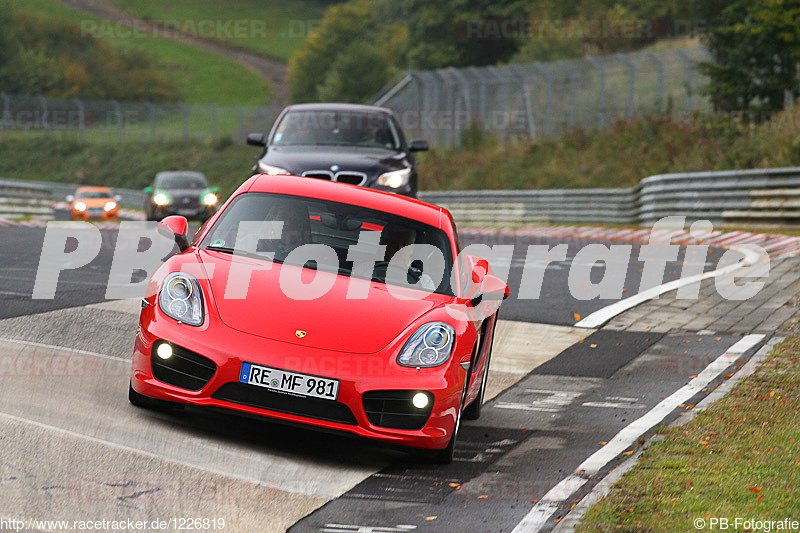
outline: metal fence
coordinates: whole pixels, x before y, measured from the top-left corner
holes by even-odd
[[[56,99],[39,96],[14,96],[0,93],[0,136],[35,134],[44,134],[61,138],[73,138],[81,141],[102,143],[135,140],[160,141],[178,139],[213,139],[225,136],[232,136],[235,142],[243,143],[248,132],[267,132],[280,110],[276,107],[254,107],[209,105],[171,104],[156,104],[140,102],[96,101],[76,99]]]
[[[657,52],[642,52],[595,57],[588,56],[577,60],[497,66],[440,69],[427,71],[405,71],[394,85],[375,100],[375,104],[390,108],[397,113],[407,134],[414,138],[423,138],[437,146],[460,146],[465,129],[478,127],[504,141],[557,136],[576,126],[591,129],[604,129],[620,118],[630,118],[642,112],[662,114],[710,108],[709,101],[699,92],[707,80],[696,68],[697,63],[712,59],[704,46]]]

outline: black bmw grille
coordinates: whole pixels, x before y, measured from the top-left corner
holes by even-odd
[[[338,182],[348,183],[349,184],[360,185],[366,177],[360,174],[350,174],[342,172],[338,174],[336,178]]]
[[[151,354],[151,367],[155,378],[165,383],[182,388],[195,391],[202,389],[210,380],[216,371],[216,364],[209,359],[191,351],[175,345],[171,345],[173,352],[171,357],[165,360],[157,355],[156,350],[161,342],[155,342]]]
[[[351,425],[358,425],[355,417],[349,407],[341,402],[309,397],[300,397],[271,391],[258,386],[235,382],[231,382],[222,385],[212,396],[213,398],[252,407],[328,421]]]
[[[388,390],[384,391],[370,391],[365,393],[362,399],[364,408],[369,421],[376,426],[394,429],[417,430],[423,428],[432,410],[434,397],[430,393],[424,392],[429,398],[428,404],[425,408],[419,409],[412,404],[412,397],[422,391],[396,390]]]
[[[320,173],[311,172],[307,173],[304,173],[304,176],[309,177],[326,180],[332,180],[332,176],[330,174],[326,173]]]

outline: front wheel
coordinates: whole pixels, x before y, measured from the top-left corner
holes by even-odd
[[[153,406],[151,399],[137,392],[132,388],[132,384],[129,383],[129,391],[128,396],[129,402],[133,405],[137,407],[144,408],[152,408]]]
[[[492,332],[489,344],[486,348],[484,356],[486,360],[481,383],[480,390],[478,394],[471,404],[464,409],[463,415],[466,420],[478,420],[481,414],[483,404],[484,400],[489,366],[491,359],[491,355],[494,337],[494,332]]]
[[[180,410],[184,409],[184,405],[169,401],[150,398],[137,392],[132,388],[132,384],[129,383],[129,389],[128,398],[130,403],[136,407],[159,411],[163,411]]]
[[[469,381],[469,373],[467,373],[458,408],[455,425],[450,439],[447,446],[441,450],[435,450],[431,452],[430,459],[431,462],[437,464],[448,464],[452,463],[454,456],[454,452],[460,426],[461,419]]]

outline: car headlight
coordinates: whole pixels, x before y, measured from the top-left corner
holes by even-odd
[[[431,322],[420,327],[406,343],[397,358],[398,364],[411,367],[437,367],[447,361],[453,350],[455,335],[454,327],[442,322]]]
[[[170,203],[169,197],[164,193],[158,193],[153,196],[153,203],[154,203],[158,206],[162,206],[166,205]]]
[[[116,202],[114,201],[110,201],[106,203],[104,207],[104,211],[109,212],[117,208],[118,207]]]
[[[180,322],[195,326],[200,326],[204,322],[203,301],[199,284],[195,278],[185,273],[177,272],[171,274],[164,280],[159,297],[159,306],[164,313]]]
[[[378,185],[394,188],[399,188],[407,184],[411,174],[411,168],[404,169],[388,172],[380,175],[377,181]]]
[[[216,204],[218,200],[216,194],[212,193],[208,193],[204,195],[202,200],[204,204],[208,206],[212,206]]]
[[[260,172],[269,175],[287,175],[292,174],[287,170],[282,168],[269,165],[259,161],[257,165]]]
[[[74,209],[78,211],[84,211],[87,209],[87,205],[83,202],[76,202],[74,205]]]

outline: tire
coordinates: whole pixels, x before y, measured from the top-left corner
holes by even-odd
[[[484,368],[480,391],[472,403],[465,408],[462,416],[467,420],[478,420],[481,414],[484,397],[485,396],[486,384],[488,376],[488,370],[490,363],[494,337],[494,329],[491,335],[490,343],[486,350],[484,357],[486,358],[486,363]]]
[[[454,456],[454,452],[460,427],[460,423],[464,409],[463,403],[466,396],[467,387],[466,386],[462,389],[462,393],[457,414],[456,422],[450,439],[447,446],[443,449],[430,452],[429,459],[431,463],[444,465],[452,463]],[[469,373],[467,376],[467,381],[469,378]]]
[[[132,388],[132,384],[129,383],[129,388],[128,399],[131,404],[137,407],[151,410],[162,411],[167,411],[180,410],[184,409],[184,405],[169,401],[150,398],[137,392]]]
[[[137,392],[132,388],[132,384],[129,383],[129,391],[128,396],[129,402],[133,405],[137,407],[144,408],[153,408],[153,403],[151,399]]]

